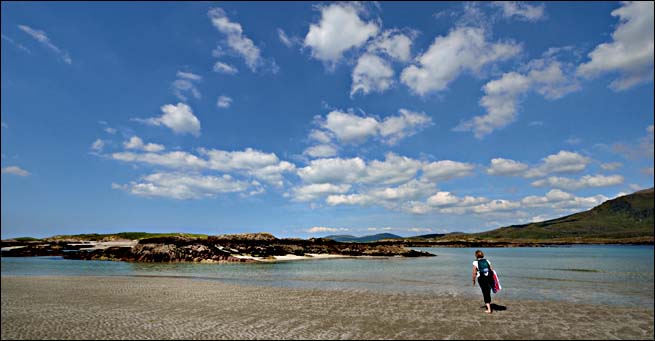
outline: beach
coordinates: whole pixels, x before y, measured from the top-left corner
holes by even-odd
[[[282,288],[253,285],[237,285],[214,280],[163,277],[91,276],[1,276],[2,339],[294,339],[653,339],[653,309],[560,302],[501,299],[493,302],[507,309],[486,315],[479,296],[440,296],[406,293],[386,293],[357,289],[343,290]]]

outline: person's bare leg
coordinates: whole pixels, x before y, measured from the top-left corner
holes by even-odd
[[[492,314],[492,312],[491,308],[490,303],[485,303],[485,304],[487,308],[488,309],[484,312],[490,314],[491,312]]]

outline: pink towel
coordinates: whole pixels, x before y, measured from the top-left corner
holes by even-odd
[[[494,271],[492,271],[494,284],[492,288],[493,293],[498,293],[502,288],[496,272]]]

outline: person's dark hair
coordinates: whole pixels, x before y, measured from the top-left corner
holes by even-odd
[[[476,258],[479,259],[484,257],[484,253],[480,250],[476,250],[475,253]]]

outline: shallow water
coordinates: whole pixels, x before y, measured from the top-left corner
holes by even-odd
[[[57,257],[1,258],[1,274],[16,276],[52,275],[60,276],[141,276],[184,277],[247,284],[301,288],[340,289],[363,289],[376,291],[445,294],[457,296],[464,295],[480,295],[480,288],[471,286],[471,273],[474,248],[416,248],[438,255],[430,258],[347,259],[306,260],[256,264],[198,264],[186,263],[164,264],[67,260]],[[498,273],[503,289],[496,297],[593,303],[653,308],[653,246],[573,246],[562,247],[486,248],[485,253]]]

